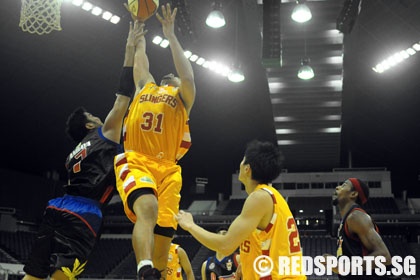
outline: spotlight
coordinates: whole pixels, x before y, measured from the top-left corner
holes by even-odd
[[[312,68],[309,64],[310,60],[309,58],[303,58],[301,62],[301,66],[299,70],[297,75],[300,79],[307,80],[312,79],[314,76],[314,72]]]
[[[214,2],[212,6],[213,9],[209,14],[206,20],[206,24],[210,27],[214,28],[218,28],[223,27],[226,23],[223,13],[221,11],[221,4],[218,2]]]
[[[308,21],[313,17],[309,8],[305,3],[305,1],[301,0],[296,2],[298,3],[297,4],[293,10],[291,17],[293,20],[299,23],[303,23]]]
[[[236,83],[241,82],[245,80],[245,77],[242,71],[239,68],[235,68],[229,73],[228,77],[229,81],[234,82]]]

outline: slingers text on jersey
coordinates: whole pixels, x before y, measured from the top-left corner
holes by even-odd
[[[176,107],[177,103],[177,101],[175,97],[171,95],[167,94],[158,94],[160,95],[147,94],[149,93],[141,95],[141,96],[139,100],[139,103],[147,102],[156,103],[165,103],[174,108]]]

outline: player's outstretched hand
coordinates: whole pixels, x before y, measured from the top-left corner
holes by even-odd
[[[129,33],[127,39],[127,47],[136,47],[139,43],[140,41],[144,39],[144,36],[147,32],[147,30],[144,30],[145,23],[144,25],[144,23],[137,20],[135,21],[130,23]]]
[[[162,16],[158,13],[156,13],[156,16],[162,25],[163,34],[164,34],[166,38],[168,38],[173,35],[175,34],[174,31],[174,24],[177,12],[177,8],[175,8],[172,12],[171,6],[168,2],[166,5],[166,8],[163,4],[161,8]]]
[[[178,214],[175,215],[175,218],[180,226],[185,230],[188,231],[191,229],[194,224],[193,217],[191,214],[191,213],[180,210]]]

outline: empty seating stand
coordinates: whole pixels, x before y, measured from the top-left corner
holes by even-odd
[[[400,212],[398,207],[393,197],[370,197],[368,201],[364,206],[364,207],[369,213],[374,214],[399,214]]]
[[[132,252],[131,238],[101,238],[91,255],[89,261],[86,266],[85,270],[82,275],[82,277],[97,278],[104,278],[108,274],[122,261]]]
[[[223,211],[223,215],[239,215],[243,206],[245,199],[231,199],[226,207]]]
[[[16,231],[18,232],[10,232],[0,231],[0,247],[9,255],[23,263],[27,261],[33,243],[35,239],[36,234],[32,232]]]

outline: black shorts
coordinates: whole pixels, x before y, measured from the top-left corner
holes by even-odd
[[[58,269],[68,268],[72,271],[77,257],[81,265],[85,262],[92,251],[97,239],[98,233],[100,229],[102,220],[102,215],[99,206],[95,201],[86,198],[67,195],[63,197],[51,200],[44,213],[43,220],[36,238],[28,261],[24,267],[24,271],[28,274],[40,278],[45,278]]]

